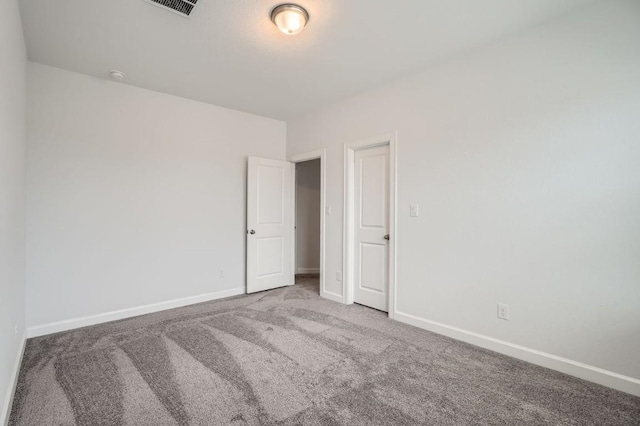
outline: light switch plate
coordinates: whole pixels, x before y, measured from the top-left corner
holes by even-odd
[[[418,217],[419,215],[419,205],[410,205],[410,217]]]

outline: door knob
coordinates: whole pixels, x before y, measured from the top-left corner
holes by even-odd
[[[255,230],[253,230],[253,229],[248,232],[248,233],[252,235],[256,233]]]
[[[389,240],[390,239],[390,235],[388,234],[387,233],[384,237],[385,240]]]

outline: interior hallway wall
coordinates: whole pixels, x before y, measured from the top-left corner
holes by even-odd
[[[320,159],[296,163],[296,265],[297,273],[318,273],[320,262],[320,182],[321,178]]]
[[[640,379],[640,284],[640,10],[640,1],[621,0],[593,3],[576,12],[477,51],[458,56],[418,74],[359,95],[288,123],[288,156],[327,147],[327,203],[335,214],[326,217],[327,247],[326,289],[342,295],[342,283],[334,278],[342,270],[344,143],[394,131],[398,133],[398,264],[397,311],[422,324],[440,324],[522,346],[631,377]],[[510,321],[499,320],[496,315],[498,302],[510,304]],[[418,203],[421,216],[411,219],[408,206]]]

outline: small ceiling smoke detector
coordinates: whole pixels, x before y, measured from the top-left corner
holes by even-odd
[[[125,73],[122,72],[117,70],[113,70],[109,72],[112,79],[118,81],[122,81],[125,77]]]
[[[293,4],[281,4],[273,9],[271,13],[271,19],[281,32],[288,35],[295,35],[302,31],[309,19],[309,15],[307,11],[300,6]]]

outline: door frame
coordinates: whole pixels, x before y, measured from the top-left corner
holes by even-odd
[[[396,165],[397,149],[397,131],[365,139],[357,140],[345,143],[344,148],[344,202],[343,249],[343,304],[354,304],[354,278],[353,274],[354,262],[355,229],[354,220],[354,194],[355,152],[361,150],[380,146],[389,145],[389,230],[390,238],[389,242],[388,295],[388,315],[392,320],[395,316],[396,308],[395,304],[396,298],[397,258],[396,252],[398,243],[397,220],[397,169]]]
[[[297,236],[295,232],[296,220],[296,163],[319,159],[320,161],[320,263],[319,268],[320,292],[320,296],[332,300],[337,300],[334,294],[326,291],[325,268],[325,248],[326,230],[325,226],[326,179],[326,149],[323,149],[311,151],[291,156],[287,159],[294,165],[292,168],[292,203],[291,207],[293,216],[294,230],[292,261],[293,276],[295,282],[297,247]]]

